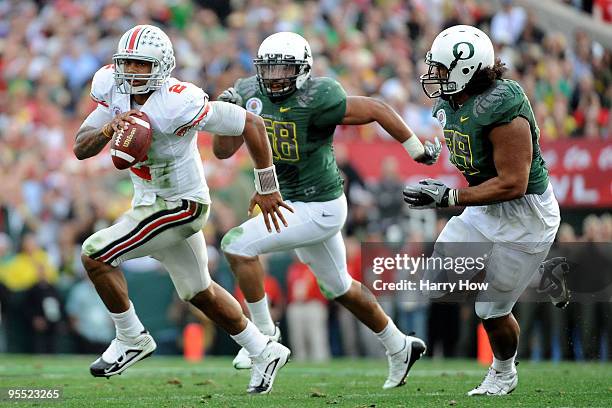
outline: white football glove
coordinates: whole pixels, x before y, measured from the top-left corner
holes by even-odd
[[[428,165],[435,164],[439,157],[441,152],[442,146],[438,138],[434,136],[434,143],[429,141],[425,141],[423,145],[425,151],[421,156],[416,158],[415,161]]]
[[[419,184],[406,186],[403,192],[404,197],[404,201],[408,203],[410,208],[415,209],[424,209],[440,207],[451,207],[457,205],[457,190],[450,188],[440,181],[432,179],[420,180]]]
[[[234,104],[240,106],[242,106],[242,98],[235,88],[231,87],[222,92],[217,98],[218,101],[226,102]]]

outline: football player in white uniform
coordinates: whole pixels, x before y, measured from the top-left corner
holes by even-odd
[[[270,340],[245,318],[237,301],[220,286],[211,280],[207,266],[206,247],[202,230],[209,213],[210,199],[197,146],[197,130],[244,139],[255,163],[255,181],[257,192],[253,200],[273,221],[286,223],[278,208],[285,205],[278,191],[270,147],[263,122],[260,118],[232,104],[221,102],[209,102],[208,97],[199,87],[170,77],[175,61],[171,41],[161,29],[150,25],[139,25],[129,30],[121,38],[112,65],[104,66],[93,77],[91,96],[99,104],[83,123],[76,136],[74,154],[81,160],[97,155],[112,138],[113,133],[138,120],[130,115],[145,112],[151,121],[153,140],[145,160],[130,168],[135,191],[131,208],[113,225],[95,233],[84,242],[82,249],[82,262],[115,323],[116,337],[105,352],[89,367],[93,376],[109,377],[120,373],[155,350],[156,344],[139,320],[129,299],[126,281],[118,267],[123,261],[148,255],[160,261],[168,271],[180,298],[194,305],[231,335],[234,340],[248,351],[253,361],[252,375],[247,392],[252,393],[266,393],[270,391],[277,372],[287,362],[290,352],[286,347]]]

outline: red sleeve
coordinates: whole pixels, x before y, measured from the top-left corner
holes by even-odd
[[[293,263],[288,267],[287,280],[287,304],[292,303],[294,300],[293,287],[296,280],[299,279],[299,269],[298,271],[299,264]]]

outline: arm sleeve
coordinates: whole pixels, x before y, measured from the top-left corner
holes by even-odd
[[[86,118],[80,128],[87,127],[99,128],[101,127],[113,119],[113,117],[109,109],[99,105],[96,109],[90,113],[88,117]]]
[[[214,134],[226,136],[241,136],[244,130],[246,119],[246,110],[243,108],[227,102],[214,101],[209,103],[210,108],[205,121],[198,129]]]
[[[319,103],[314,110],[315,112],[311,120],[313,125],[317,127],[324,127],[336,125],[341,123],[346,113],[346,93],[340,84],[336,81],[329,78],[322,78],[320,83],[316,85],[316,99]]]

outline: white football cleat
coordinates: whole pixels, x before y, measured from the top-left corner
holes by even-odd
[[[241,348],[235,358],[233,359],[232,364],[234,368],[239,370],[242,369],[251,369],[252,365],[252,362],[248,352],[245,348]],[[281,333],[279,328],[276,325],[273,335],[269,336],[268,335],[269,339],[278,342],[280,342],[281,337]]]
[[[289,349],[278,342],[270,341],[259,355],[252,358],[253,363],[251,371],[251,378],[247,390],[248,394],[266,394],[271,391],[276,376],[278,372],[288,361],[291,353]]]
[[[104,353],[95,361],[90,366],[90,373],[96,377],[109,377],[121,373],[134,364],[139,361],[150,356],[156,348],[156,343],[150,334],[145,329],[141,334],[134,338],[126,340],[113,339],[110,345]]]
[[[468,396],[478,396],[482,395],[487,396],[497,396],[510,394],[517,386],[518,382],[518,374],[516,368],[509,372],[498,372],[491,367],[490,367],[484,379],[480,385],[467,393]]]
[[[389,369],[389,374],[383,386],[383,389],[388,389],[401,386],[405,384],[405,380],[413,364],[426,352],[427,348],[425,342],[419,338],[411,336],[406,336],[404,347],[398,352],[392,355],[387,354]]]

